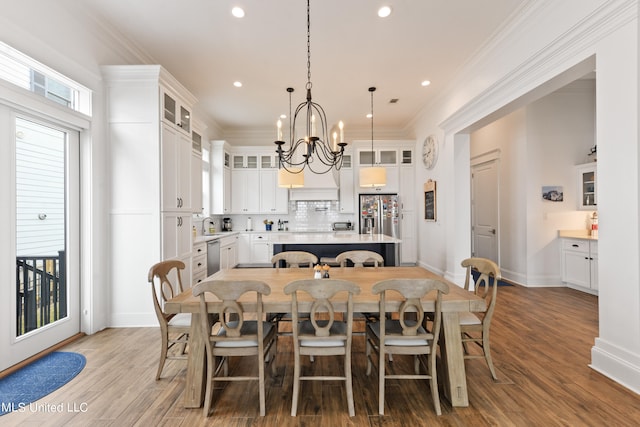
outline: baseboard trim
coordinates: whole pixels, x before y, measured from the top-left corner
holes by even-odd
[[[630,354],[622,349],[618,349],[622,354],[617,355],[613,353],[616,347],[611,346],[600,338],[596,338],[595,344],[592,348],[591,353],[592,362],[589,366],[596,371],[636,393],[640,395],[640,365],[634,365],[633,362],[638,360],[638,355]]]

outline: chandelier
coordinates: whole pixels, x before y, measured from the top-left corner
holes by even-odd
[[[307,0],[307,69],[306,100],[299,104],[292,116],[292,108],[291,99],[294,89],[289,87],[287,91],[289,95],[289,136],[290,140],[288,144],[284,141],[282,131],[282,122],[278,119],[277,128],[277,138],[275,142],[279,159],[281,186],[292,186],[281,180],[286,179],[289,183],[293,179],[292,174],[298,174],[302,180],[301,172],[306,168],[317,174],[325,174],[334,168],[338,170],[342,167],[345,143],[344,138],[344,126],[342,122],[339,123],[339,132],[334,132],[330,141],[327,126],[326,115],[321,105],[312,101],[310,38],[310,0]]]

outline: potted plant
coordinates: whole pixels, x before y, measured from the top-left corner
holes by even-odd
[[[264,222],[266,229],[266,231],[271,231],[272,229],[273,221],[271,221],[266,219],[262,222]]]

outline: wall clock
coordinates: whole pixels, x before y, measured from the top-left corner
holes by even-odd
[[[423,143],[423,153],[422,151],[423,162],[426,168],[431,169],[435,166],[437,160],[438,148],[438,143],[437,139],[435,135],[429,135]]]

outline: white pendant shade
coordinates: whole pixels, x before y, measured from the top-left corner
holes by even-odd
[[[360,169],[359,176],[359,182],[361,187],[376,187],[385,186],[387,181],[386,176],[386,167],[366,167]]]
[[[278,171],[278,186],[285,188],[299,188],[304,186],[304,175],[300,169],[291,168],[292,172],[291,172],[283,168]],[[296,171],[298,173],[292,173]]]

